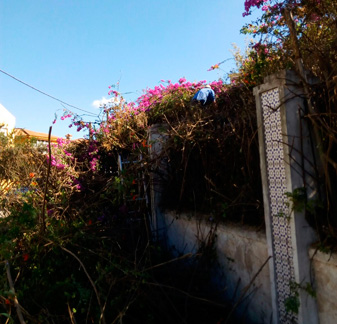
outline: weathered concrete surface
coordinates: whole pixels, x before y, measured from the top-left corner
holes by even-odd
[[[270,281],[268,264],[265,264],[268,258],[267,244],[265,234],[257,231],[248,227],[235,225],[222,225],[217,227],[216,232],[217,237],[215,245],[219,266],[216,277],[214,281],[223,293],[224,297],[235,305],[236,302],[241,301],[236,313],[240,315],[241,319],[245,317],[245,323],[270,323],[272,315]],[[188,253],[196,253],[199,246],[199,242],[205,240],[211,229],[211,223],[206,221],[199,221],[194,218],[189,219],[187,215],[178,215],[173,212],[166,212],[165,217],[167,229],[167,245],[177,255]]]
[[[272,312],[271,291],[268,265],[261,267],[268,258],[267,244],[265,234],[250,227],[230,224],[228,225],[219,225],[215,232],[217,237],[215,247],[219,265],[214,281],[223,293],[225,298],[235,304],[248,286],[250,286],[236,313],[242,314],[246,320],[245,323],[269,324],[272,318]],[[319,322],[323,324],[337,324],[337,254],[326,254],[311,248],[308,252],[311,260],[313,286],[316,290]],[[199,242],[206,239],[211,229],[211,224],[206,216],[202,216],[203,221],[197,220],[194,216],[189,218],[187,214],[179,214],[165,211],[164,216],[167,232],[167,245],[176,256],[189,253],[197,253],[199,246]]]
[[[161,124],[153,124],[148,131],[148,137],[149,151],[152,162],[152,169],[150,175],[151,209],[151,213],[150,224],[154,239],[158,241],[165,241],[165,226],[161,206],[162,194],[167,178],[167,159],[164,151],[163,151],[167,137],[166,132],[166,126]]]
[[[337,324],[337,254],[328,254],[317,251],[313,249],[310,249],[310,256],[312,260],[314,271],[316,287],[317,302],[320,324]]]
[[[247,317],[254,323],[270,323],[272,307],[271,306],[271,294],[269,272],[268,261],[268,254],[265,234],[244,226],[233,225],[229,226],[220,226],[218,230],[217,249],[219,261],[222,266],[224,272],[225,284],[229,297],[236,301],[240,298],[248,285],[251,285],[245,296],[249,296],[240,308],[240,311],[247,311]]]

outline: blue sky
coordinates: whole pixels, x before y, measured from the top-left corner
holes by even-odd
[[[242,17],[244,6],[244,0],[214,0],[209,2],[196,0],[102,0],[98,1],[82,0],[16,0],[18,1],[0,1],[0,69],[42,91],[65,102],[90,112],[93,116],[87,119],[94,120],[99,110],[93,106],[93,101],[108,97],[108,86],[120,82],[119,89],[128,101],[134,100],[141,95],[143,89],[157,85],[161,79],[176,81],[183,76],[190,81],[217,80],[235,67],[234,61],[230,60],[221,66],[222,70],[206,71],[211,65],[233,57],[231,51],[233,42],[243,49],[246,43],[246,37],[240,34],[241,27],[252,20],[252,17]],[[37,92],[0,72],[0,101],[16,118],[16,126],[47,133],[56,113],[60,116],[63,112],[63,106],[58,102]],[[68,128],[69,120],[64,121],[58,120],[53,127],[53,135],[62,136],[70,132],[75,139],[84,135]],[[84,112],[68,107],[75,112],[81,114]]]

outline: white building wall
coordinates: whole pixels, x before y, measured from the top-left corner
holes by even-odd
[[[16,118],[1,104],[0,105],[0,126],[3,125],[0,129],[0,132],[4,132],[7,135],[13,131],[15,127]]]

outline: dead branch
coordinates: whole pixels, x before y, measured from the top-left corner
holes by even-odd
[[[19,303],[15,293],[15,290],[11,274],[10,269],[9,263],[10,262],[6,261],[5,266],[6,268],[7,278],[11,292],[12,291],[14,295],[14,306],[15,306],[18,318],[19,318],[20,324],[26,324],[26,323],[23,317],[20,304]]]
[[[100,299],[97,289],[91,277],[90,276],[81,260],[72,252],[69,250],[61,246],[60,247],[60,248],[74,257],[80,264],[88,278],[93,288],[96,295],[97,301],[101,311],[100,319],[100,323],[106,324],[105,318],[104,316],[104,312]]]

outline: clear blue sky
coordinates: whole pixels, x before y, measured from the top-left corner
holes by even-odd
[[[206,71],[211,65],[232,57],[231,51],[233,42],[243,49],[246,41],[244,35],[240,35],[240,30],[243,25],[250,22],[252,17],[243,18],[244,0],[214,0],[210,1],[190,0],[76,0],[9,0],[0,2],[0,69],[40,90],[68,103],[97,115],[99,110],[93,106],[93,102],[108,96],[108,86],[120,82],[119,91],[132,93],[124,96],[128,101],[135,100],[146,87],[154,87],[162,79],[175,81],[184,76],[188,81],[217,80],[236,66],[232,59],[220,66],[224,70]],[[16,118],[16,126],[47,133],[56,113],[61,116],[63,108],[60,103],[33,90],[0,72],[0,101]],[[53,135],[62,136],[70,132],[75,138],[83,136],[68,128],[69,120],[64,121],[58,120],[53,127]],[[73,112],[82,113],[76,109],[70,108]]]

